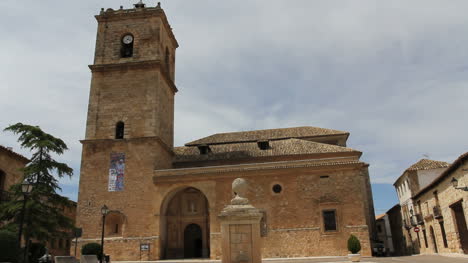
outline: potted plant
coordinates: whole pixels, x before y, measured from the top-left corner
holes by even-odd
[[[348,249],[351,253],[352,254],[348,254],[348,259],[353,262],[360,262],[361,256],[359,253],[359,252],[361,249],[360,241],[359,240],[356,236],[352,235],[351,234],[348,240]]]

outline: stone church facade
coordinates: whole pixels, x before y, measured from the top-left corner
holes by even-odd
[[[192,258],[206,258],[219,259],[221,255],[221,233],[218,215],[233,196],[230,185],[235,178],[245,178],[249,184],[248,198],[254,206],[262,210],[261,232],[262,254],[263,258],[282,257],[331,256],[348,254],[346,240],[352,233],[361,240],[363,255],[371,255],[370,242],[374,226],[374,212],[367,164],[359,160],[362,152],[346,147],[349,132],[313,127],[301,127],[216,134],[190,142],[181,147],[174,147],[174,98],[177,90],[175,83],[175,56],[178,43],[161,6],[149,7],[139,3],[133,9],[103,10],[96,16],[98,27],[94,65],[90,66],[92,76],[85,138],[82,142],[82,157],[77,216],[77,226],[83,228],[83,236],[79,240],[79,246],[92,242],[100,242],[102,223],[101,207],[105,204],[110,209],[105,222],[105,252],[112,260],[123,261]]]

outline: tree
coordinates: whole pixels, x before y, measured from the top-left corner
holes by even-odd
[[[74,170],[64,163],[59,162],[53,159],[52,154],[61,155],[68,149],[66,145],[62,140],[42,131],[39,126],[34,126],[18,123],[5,128],[5,130],[19,135],[18,141],[22,148],[28,149],[33,153],[30,161],[23,170],[24,176],[24,180],[31,182],[34,186],[27,200],[23,234],[25,239],[33,238],[39,241],[45,241],[51,237],[66,236],[66,231],[73,229],[73,222],[63,214],[63,208],[69,206],[70,202],[68,198],[60,196],[57,192],[60,188],[56,177],[61,178],[65,176],[72,176]],[[21,188],[21,184],[17,184],[10,187],[11,201],[3,203],[0,207],[0,220],[5,220],[10,224],[19,225],[22,211],[23,195]]]

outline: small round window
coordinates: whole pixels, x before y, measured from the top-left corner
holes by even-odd
[[[279,184],[275,184],[274,186],[273,184],[272,191],[277,194],[281,193],[282,189],[282,186]]]

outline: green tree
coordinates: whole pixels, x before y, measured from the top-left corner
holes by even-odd
[[[60,196],[57,192],[60,188],[57,179],[66,176],[72,176],[74,170],[64,163],[54,160],[52,154],[61,155],[68,149],[66,145],[62,140],[42,131],[38,126],[34,126],[18,123],[8,127],[4,130],[19,135],[18,141],[22,148],[28,149],[33,153],[30,161],[23,170],[24,175],[24,179],[33,184],[33,188],[27,200],[23,234],[25,240],[33,238],[39,241],[45,241],[51,237],[64,236],[74,227],[72,221],[63,214],[63,208],[69,206],[70,202],[68,198]],[[23,194],[21,190],[21,184],[17,184],[10,187],[11,201],[3,203],[0,207],[0,220],[5,220],[11,224],[19,225],[22,211],[23,198]]]

